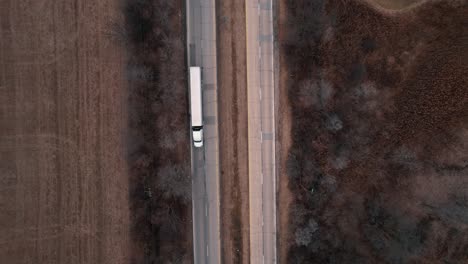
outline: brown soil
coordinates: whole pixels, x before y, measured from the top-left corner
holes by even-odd
[[[0,3],[0,209],[0,258],[2,263],[129,263],[129,243],[128,179],[125,158],[125,146],[123,141],[127,123],[125,106],[126,88],[123,71],[125,53],[107,36],[109,23],[119,18],[116,0],[90,1],[25,1],[7,0]]]
[[[278,238],[277,250],[279,263],[287,263],[287,255],[291,239],[291,230],[289,220],[289,210],[291,202],[293,202],[293,195],[288,187],[288,180],[286,166],[287,157],[291,143],[291,110],[289,105],[287,88],[288,68],[282,53],[278,51],[279,62],[278,69],[280,71],[275,73],[279,82],[277,86],[276,104],[277,108],[275,116],[277,117],[276,131],[277,135],[276,151],[277,155],[278,193],[277,197],[278,211],[278,222],[279,224],[277,228]],[[285,21],[286,12],[284,2],[278,1],[276,13],[279,18],[276,25],[277,29],[280,21]],[[282,34],[277,37],[282,40]]]
[[[280,85],[285,85],[288,97],[285,108],[291,109],[291,146],[286,164],[289,186],[295,196],[289,212],[290,240],[282,244],[289,247],[287,256],[281,256],[284,263],[361,263],[467,263],[468,234],[466,189],[468,124],[468,79],[466,75],[468,56],[468,34],[466,30],[466,10],[462,1],[428,2],[401,13],[384,13],[360,1],[297,1],[283,0],[287,15],[280,20],[281,61],[288,68],[282,72]]]
[[[249,224],[248,165],[247,94],[246,71],[246,44],[245,5],[244,1],[231,0],[225,1],[218,0],[216,12],[217,26],[217,54],[218,76],[218,102],[219,124],[220,160],[221,176],[220,175],[221,197],[221,247],[222,263],[249,263]]]
[[[279,263],[286,263],[287,250],[289,247],[289,242],[291,239],[291,235],[289,225],[289,210],[291,202],[293,202],[293,195],[288,187],[288,182],[286,166],[287,156],[291,143],[291,114],[288,106],[286,85],[284,80],[287,78],[287,69],[282,64],[280,67],[279,99],[279,103],[277,113],[277,142],[276,149],[278,157],[278,165],[277,170],[279,183],[278,194],[278,208],[279,218],[278,235],[279,233],[278,243]]]

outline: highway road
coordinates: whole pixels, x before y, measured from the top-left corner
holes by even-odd
[[[192,143],[192,189],[194,260],[194,264],[220,263],[220,254],[219,179],[218,122],[217,109],[216,44],[215,13],[215,0],[186,0],[187,12],[187,36],[188,66],[200,66],[202,70],[202,88],[203,94],[204,148],[194,148]]]
[[[274,103],[273,20],[272,0],[245,0],[246,8],[248,109],[249,159],[249,187],[251,263],[276,263],[276,199]],[[193,216],[194,263],[220,263],[219,180],[219,155],[217,103],[216,50],[215,0],[187,0],[187,41],[189,66],[202,66],[203,103],[205,142],[204,148],[198,150],[192,146]]]
[[[250,244],[251,250],[250,263],[276,263],[276,185],[275,162],[275,151],[274,82],[273,15],[272,0],[246,0],[247,48],[247,69],[248,103],[249,165],[249,194],[250,216]]]

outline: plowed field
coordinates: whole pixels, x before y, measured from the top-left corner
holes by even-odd
[[[129,242],[128,183],[124,143],[126,121],[125,96],[125,82],[122,71],[125,55],[109,35],[111,24],[118,21],[118,8],[114,0],[91,1],[5,0],[0,2],[0,257],[1,263],[70,263],[128,263]]]

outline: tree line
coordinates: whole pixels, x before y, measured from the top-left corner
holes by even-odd
[[[129,89],[128,98],[129,131],[128,136],[128,159],[130,166],[130,190],[132,234],[132,263],[190,263],[192,259],[191,185],[190,164],[190,145],[188,125],[188,108],[186,70],[184,40],[185,36],[184,15],[184,1],[146,0],[123,0],[122,11],[126,21],[122,24],[113,25],[113,34],[117,41],[125,45],[128,55],[126,70]]]

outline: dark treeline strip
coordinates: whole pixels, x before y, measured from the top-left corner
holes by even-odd
[[[129,84],[129,114],[128,157],[130,165],[130,189],[132,234],[133,244],[132,263],[190,263],[192,259],[190,152],[190,145],[188,125],[188,108],[185,51],[184,1],[148,0],[125,0],[123,7],[125,18],[125,24],[116,26],[115,30],[119,40],[125,43],[128,51],[127,75]]]

